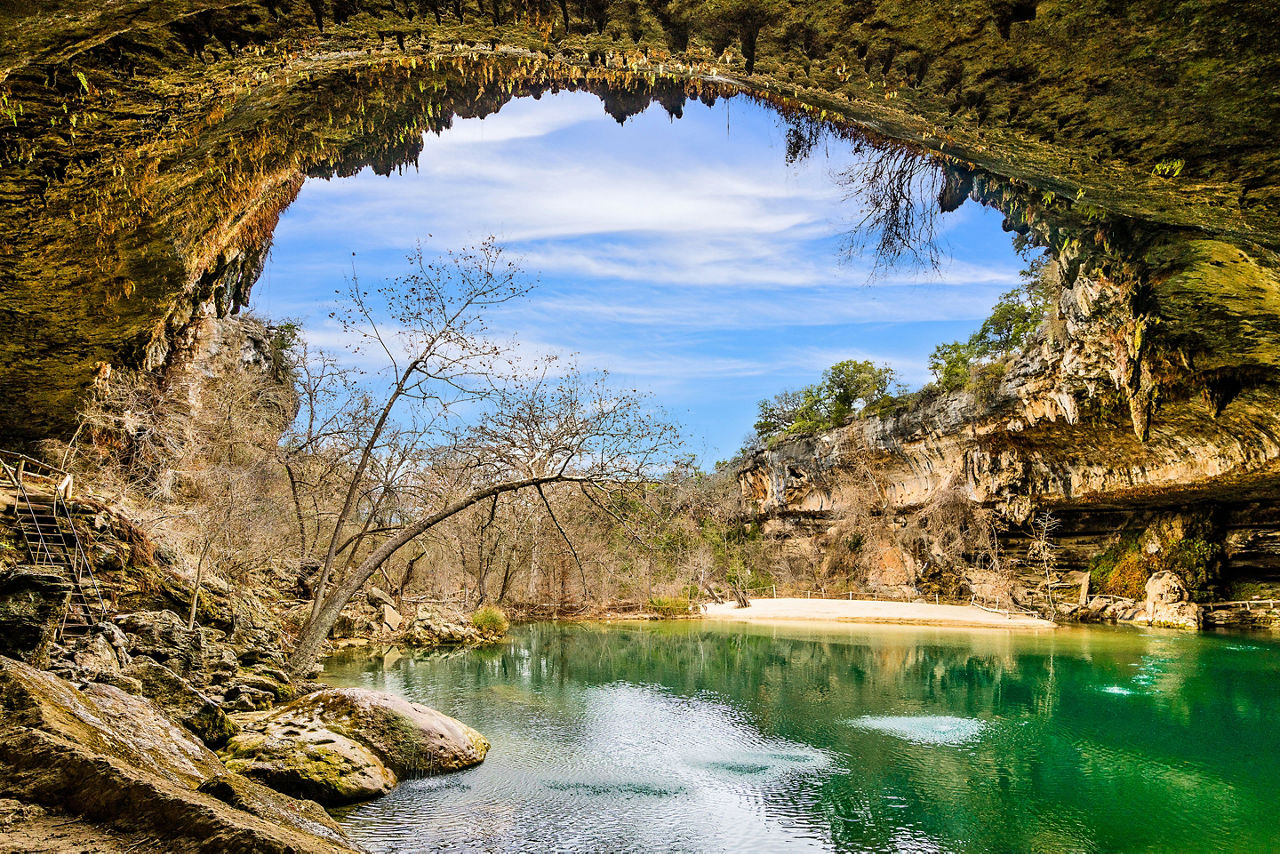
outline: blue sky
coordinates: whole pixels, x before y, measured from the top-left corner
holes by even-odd
[[[937,343],[970,335],[1001,293],[1016,285],[1022,264],[1000,227],[1001,215],[971,203],[942,219],[947,260],[940,274],[896,270],[869,280],[867,261],[840,259],[841,235],[859,215],[858,202],[845,200],[832,175],[851,159],[835,142],[794,167],[785,164],[785,132],[774,113],[741,99],[723,99],[713,108],[692,101],[674,122],[657,104],[620,127],[589,93],[563,93],[513,102],[489,118],[462,120],[441,136],[429,136],[418,166],[385,178],[367,170],[347,179],[309,180],[280,222],[268,265],[254,292],[254,310],[267,317],[302,320],[309,341],[341,353],[342,333],[327,317],[353,266],[368,286],[404,271],[406,254],[421,240],[427,253],[474,243],[492,233],[539,283],[530,297],[495,314],[490,325],[498,336],[513,336],[532,353],[576,354],[582,367],[608,369],[621,385],[652,391],[657,402],[689,429],[692,450],[706,465],[733,454],[752,427],[757,400],[816,380],[825,367],[849,357],[889,363],[912,388],[928,380],[927,356]]]

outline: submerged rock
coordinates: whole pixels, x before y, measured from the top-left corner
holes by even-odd
[[[464,724],[430,708],[384,693],[354,688],[331,688],[309,694],[252,723],[245,723],[246,730],[229,741],[222,753],[228,768],[290,794],[304,795],[328,805],[349,803],[385,794],[403,778],[463,769],[482,762],[490,746],[483,736]]]

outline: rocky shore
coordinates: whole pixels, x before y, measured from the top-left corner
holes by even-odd
[[[169,607],[118,613],[75,632],[61,627],[70,585],[33,567],[0,566],[0,851],[344,852],[357,850],[324,809],[383,795],[406,778],[462,769],[483,761],[490,744],[478,731],[432,709],[371,690],[329,688],[313,681],[291,679],[286,671],[288,606],[270,610],[249,591],[212,591],[204,624],[191,627]],[[421,645],[492,642],[506,630],[480,629],[463,617],[420,606],[406,619],[387,595],[377,590],[350,610],[339,644],[394,642]],[[169,594],[134,591],[117,599],[161,605],[167,595],[181,599],[182,581],[157,565],[142,587]],[[126,584],[107,573],[103,584]]]

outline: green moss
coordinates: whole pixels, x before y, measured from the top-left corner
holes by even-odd
[[[1182,538],[1163,545],[1158,551],[1148,553],[1141,550],[1136,532],[1130,532],[1090,560],[1089,567],[1094,585],[1099,592],[1142,600],[1145,596],[1145,582],[1158,571],[1172,571],[1182,580],[1193,600],[1201,600],[1207,597],[1222,549],[1218,544],[1196,537]]]

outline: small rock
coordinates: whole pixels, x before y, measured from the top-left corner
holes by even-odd
[[[232,711],[258,711],[268,709],[274,705],[276,698],[272,692],[241,684],[231,686],[226,693],[226,699]]]
[[[389,605],[383,605],[381,609],[381,617],[384,624],[393,632],[399,629],[403,622],[403,618],[395,608]]]
[[[41,817],[45,814],[45,810],[38,805],[25,803],[17,800],[6,798],[0,798],[0,830],[6,829],[17,823]]]

